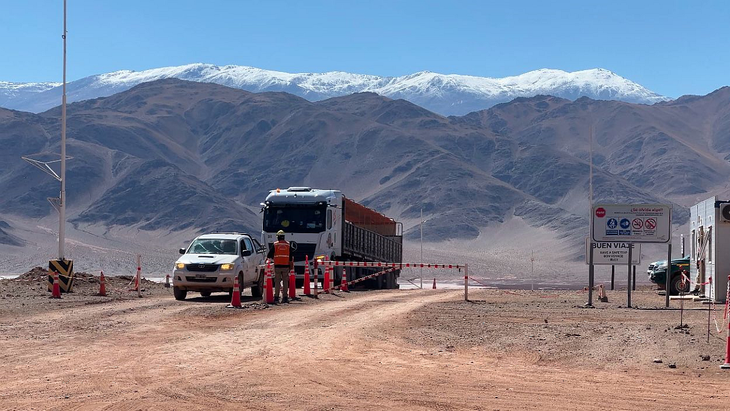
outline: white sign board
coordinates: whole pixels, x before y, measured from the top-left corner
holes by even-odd
[[[639,204],[629,205],[599,204],[593,206],[592,219],[592,239],[596,242],[623,242],[646,243],[668,243],[671,239],[671,207],[667,205],[655,204]]]
[[[633,245],[632,258],[632,265],[641,265],[641,248],[640,244],[634,244],[619,242],[593,242],[593,261],[594,265],[628,265],[628,253],[629,247]],[[586,256],[585,260],[586,264],[590,264],[589,257],[589,239],[586,237]]]

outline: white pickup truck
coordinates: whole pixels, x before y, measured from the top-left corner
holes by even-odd
[[[205,297],[210,296],[212,292],[233,292],[234,278],[238,277],[241,296],[245,287],[250,287],[253,297],[261,297],[263,291],[264,271],[262,267],[265,263],[266,253],[266,248],[250,235],[241,233],[217,233],[202,235],[193,240],[187,249],[182,248],[178,251],[183,255],[176,261],[173,271],[173,288],[175,300],[185,300],[188,291],[196,291]]]

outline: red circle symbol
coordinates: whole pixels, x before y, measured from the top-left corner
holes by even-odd
[[[605,217],[606,213],[606,211],[604,208],[600,207],[596,209],[595,212],[596,217],[601,218]]]
[[[645,225],[647,229],[655,229],[656,227],[656,220],[653,218],[649,218],[645,220]]]
[[[635,218],[632,222],[632,228],[636,230],[642,229],[643,227],[643,222],[641,219],[637,218]]]

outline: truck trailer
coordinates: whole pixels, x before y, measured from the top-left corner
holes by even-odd
[[[402,263],[402,224],[346,197],[338,190],[313,189],[309,187],[289,187],[291,188],[271,190],[262,206],[263,219],[262,241],[271,248],[276,240],[276,233],[280,230],[284,230],[286,240],[295,243],[294,255],[296,276],[298,287],[303,280],[305,256],[312,262],[319,256],[334,261],[369,261],[395,263]],[[401,272],[395,271],[362,283],[367,287],[376,289],[389,288],[398,288],[397,278]],[[373,268],[347,268],[347,277],[350,281],[371,274],[377,270]],[[339,284],[343,271],[343,267],[336,267],[335,272],[335,282]]]

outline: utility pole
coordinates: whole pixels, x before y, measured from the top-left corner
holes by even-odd
[[[589,133],[589,209],[589,278],[588,301],[586,306],[592,307],[592,303],[594,280],[594,268],[593,249],[594,249],[592,236],[593,230],[593,125],[591,121],[591,125]]]
[[[67,0],[64,0],[63,13],[63,75],[61,119],[61,163],[60,176],[61,188],[59,200],[59,260],[65,260],[65,221],[66,199],[66,97],[66,63],[67,53],[66,49],[67,35],[66,17],[67,11]]]

